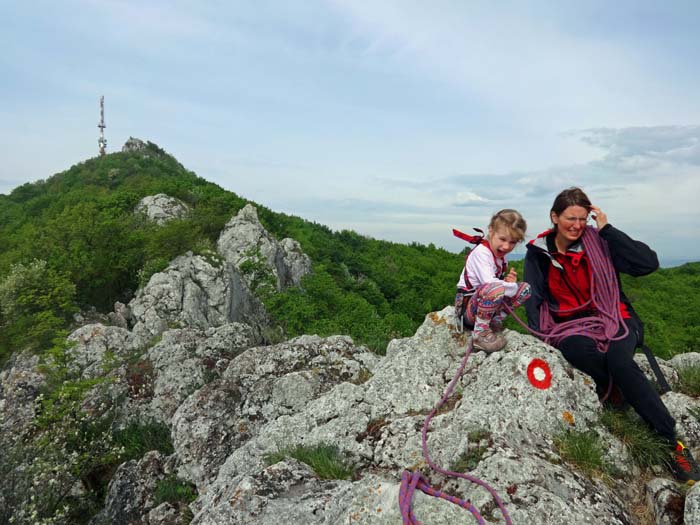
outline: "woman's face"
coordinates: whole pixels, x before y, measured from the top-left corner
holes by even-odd
[[[579,239],[583,233],[588,219],[588,210],[581,206],[576,205],[574,206],[569,206],[558,215],[554,212],[551,212],[551,219],[556,228],[557,236],[571,243]]]

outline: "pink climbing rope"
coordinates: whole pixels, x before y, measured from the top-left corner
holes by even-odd
[[[521,326],[548,344],[556,347],[565,338],[575,335],[582,335],[594,340],[599,351],[605,353],[608,349],[610,342],[623,339],[630,333],[622,317],[620,310],[620,294],[616,271],[613,265],[607,244],[598,234],[598,230],[588,225],[584,231],[582,240],[591,268],[591,299],[583,305],[572,309],[552,311],[545,299],[540,306],[540,324],[541,332],[534,330],[521,320],[506,303],[505,308]],[[556,323],[552,314],[572,314],[585,309],[592,304],[595,305],[597,315]],[[610,377],[606,393],[601,397],[601,402],[606,400],[612,391],[613,383]],[[621,326],[623,331],[620,335],[616,335]]]
[[[531,329],[504,303],[505,309],[526,329],[549,344],[555,346],[565,338],[575,335],[584,335],[595,340],[598,348],[601,352],[606,352],[611,341],[622,339],[628,335],[628,329],[622,319],[619,307],[620,299],[616,273],[612,263],[607,244],[600,238],[596,229],[589,226],[584,231],[582,239],[591,267],[591,299],[585,304],[574,309],[567,310],[551,311],[546,301],[542,302],[540,309],[540,324],[542,333]],[[469,501],[460,499],[430,487],[427,479],[419,472],[403,471],[399,495],[399,505],[404,525],[420,525],[413,512],[411,506],[413,495],[417,489],[429,495],[444,499],[469,511],[480,525],[485,525],[484,519],[479,512]],[[483,481],[473,476],[444,469],[434,463],[429,454],[427,444],[427,433],[430,422],[442,405],[447,401],[464,370],[472,349],[471,338],[457,372],[447,387],[442,397],[425,419],[422,429],[422,450],[424,458],[432,469],[444,475],[465,479],[486,489],[492,496],[505,519],[507,525],[513,524],[502,500],[493,488]],[[583,310],[591,304],[595,305],[598,315],[555,323],[552,314],[570,314]],[[612,388],[610,380],[608,390],[603,399],[607,398]],[[616,336],[619,326],[623,326],[623,334]]]
[[[574,335],[584,335],[595,340],[598,348],[602,352],[606,352],[611,341],[623,339],[628,335],[628,329],[621,317],[619,287],[607,244],[599,235],[595,228],[588,226],[584,231],[582,241],[591,266],[591,298],[586,304],[570,310],[550,311],[547,301],[543,301],[540,308],[540,324],[543,334],[530,330],[534,334],[542,338],[549,344],[556,346],[565,338]],[[569,314],[582,310],[592,304],[596,307],[597,315],[572,320],[559,323],[554,322],[552,313]],[[623,334],[616,336],[619,326],[623,326]]]
[[[416,489],[432,496],[439,497],[466,509],[471,513],[480,525],[485,525],[486,523],[478,511],[469,501],[454,497],[432,488],[425,477],[419,471],[412,472],[404,471],[402,475],[402,481],[399,494],[399,505],[404,525],[420,525],[411,508],[411,502]],[[422,429],[422,450],[425,460],[432,469],[447,476],[465,479],[486,489],[493,497],[506,521],[506,525],[513,524],[503,502],[495,490],[485,482],[473,476],[467,474],[444,469],[434,463],[429,454],[427,444],[427,433],[430,422],[439,409],[451,395],[456,384],[464,370],[472,349],[472,343],[471,338],[457,372],[447,387],[442,397],[425,419]]]

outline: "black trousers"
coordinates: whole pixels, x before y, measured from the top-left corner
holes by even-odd
[[[610,377],[629,403],[646,423],[661,436],[675,445],[675,421],[668,411],[657,392],[636,363],[633,358],[639,339],[638,334],[641,328],[635,319],[625,320],[630,333],[623,339],[611,342],[607,353],[603,353],[598,350],[593,339],[578,335],[565,338],[559,345],[560,350],[569,363],[581,371],[591,376],[595,382],[599,393],[607,391]],[[621,328],[617,335],[621,335],[623,331]]]

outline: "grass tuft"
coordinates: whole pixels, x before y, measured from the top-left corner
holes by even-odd
[[[488,449],[491,432],[481,429],[469,432],[467,435],[469,443],[467,450],[460,455],[451,465],[450,470],[457,472],[467,472],[475,469]],[[487,444],[482,444],[485,440]]]
[[[554,437],[554,443],[560,455],[563,459],[579,468],[581,471],[589,475],[602,475],[607,469],[604,460],[604,452],[600,442],[599,436],[593,431],[575,431],[568,429]]]
[[[169,428],[165,424],[154,422],[150,422],[144,424],[136,423],[132,423],[124,428],[114,432],[114,443],[123,447],[124,451],[125,460],[141,458],[147,451],[156,450],[167,456],[174,452],[174,448],[172,442]]]
[[[185,504],[189,504],[197,498],[197,492],[194,485],[178,478],[173,474],[159,481],[156,486],[154,493],[156,505],[164,502],[168,502],[173,504],[181,502]]]
[[[601,416],[601,423],[627,447],[632,460],[638,467],[647,468],[662,464],[669,459],[669,443],[650,429],[640,420],[630,412],[622,413],[606,409]]]
[[[679,381],[678,385],[678,389],[680,392],[695,398],[700,397],[700,366],[690,366],[678,370]]]
[[[288,457],[291,457],[310,466],[320,479],[341,479],[345,480],[350,479],[354,476],[355,470],[345,462],[336,446],[324,444],[319,444],[312,446],[305,446],[299,445],[295,447],[286,448],[282,449],[277,452],[265,455],[264,459],[268,465],[272,465],[281,461]]]

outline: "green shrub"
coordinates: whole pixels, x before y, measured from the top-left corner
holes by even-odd
[[[51,341],[59,335],[65,335],[63,329],[66,323],[77,310],[75,302],[75,286],[66,276],[49,267],[46,261],[35,260],[28,264],[14,264],[10,271],[0,282],[0,364],[12,351],[27,349],[42,351],[51,346]]]
[[[265,460],[268,465],[272,465],[281,461],[288,457],[293,458],[310,466],[321,479],[341,479],[345,480],[350,479],[354,476],[354,469],[345,462],[341,456],[337,447],[325,444],[319,444],[314,446],[304,446],[300,445],[290,448],[284,448],[275,453],[269,454],[265,456]]]
[[[148,260],[141,269],[137,272],[138,280],[138,285],[141,287],[145,287],[148,283],[151,277],[156,273],[162,272],[168,266],[169,262],[165,257],[156,257],[156,258]]]

